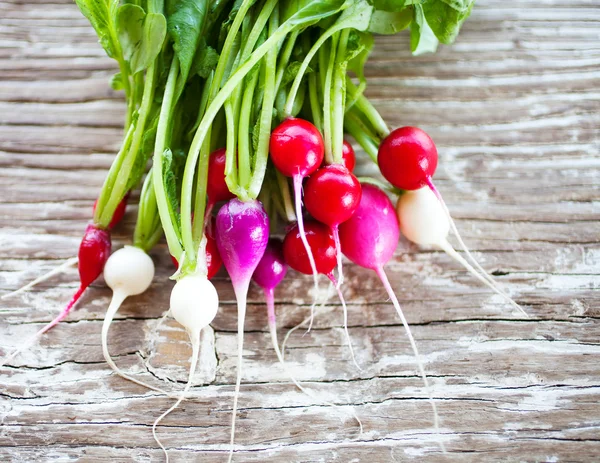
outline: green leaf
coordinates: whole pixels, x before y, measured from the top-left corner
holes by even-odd
[[[116,91],[123,90],[124,86],[122,75],[119,71],[111,77],[110,84],[111,88]]]
[[[361,95],[366,87],[366,78],[364,73],[364,69],[368,56],[373,48],[374,42],[373,36],[369,33],[353,31],[350,35],[349,40],[349,47],[351,46],[354,50],[349,50],[350,58],[348,63],[347,70],[354,73],[359,80],[356,98]],[[351,107],[354,102],[349,102],[348,107]]]
[[[100,43],[109,57],[118,59],[117,52],[119,48],[118,44],[114,40],[113,28],[111,13],[111,6],[108,1],[100,0],[75,0],[77,5],[84,16],[88,19],[99,38]]]
[[[149,67],[161,50],[166,34],[166,20],[164,16],[156,13],[146,14],[142,8],[133,4],[125,4],[118,8],[117,17],[117,26],[119,37],[123,51],[123,56],[129,63],[132,74],[142,71]]]
[[[124,58],[129,61],[142,40],[143,32],[143,23],[146,15],[144,10],[139,6],[132,4],[125,4],[118,8],[117,15],[117,30],[123,53]]]
[[[375,11],[372,13],[368,29],[369,32],[379,34],[388,35],[392,35],[408,27],[412,21],[413,13],[412,8],[409,7],[397,12]]]
[[[455,40],[463,23],[470,14],[476,0],[429,0],[423,6],[423,12],[431,29],[439,41],[445,44],[450,44]]]
[[[400,12],[408,7],[412,5],[421,4],[427,0],[371,0],[370,2],[376,10],[387,12]]]
[[[438,44],[438,40],[429,25],[424,13],[422,5],[417,5],[414,9],[413,21],[411,25],[411,50],[414,56],[436,51]]]
[[[204,38],[201,38],[201,43],[197,50],[192,67],[192,73],[196,74],[205,79],[209,77],[210,73],[216,68],[219,59],[219,55],[215,49],[210,46],[206,45]]]
[[[280,8],[282,21],[288,22],[292,26],[301,26],[306,27],[316,23],[325,18],[334,14],[343,9],[346,4],[346,0],[288,0],[281,2]],[[363,4],[363,1],[358,2]]]
[[[173,42],[173,48],[179,60],[180,66],[180,80],[185,83],[189,74],[204,27],[205,20],[207,15],[209,0],[166,0],[167,22],[167,30]]]

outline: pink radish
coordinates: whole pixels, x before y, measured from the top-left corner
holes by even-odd
[[[310,248],[314,255],[317,271],[327,276],[336,288],[340,300],[343,308],[343,321],[345,334],[349,346],[351,357],[354,363],[359,370],[361,369],[356,361],[348,329],[347,312],[347,307],[341,290],[333,274],[333,270],[337,264],[336,251],[336,244],[329,227],[321,223],[314,221],[308,221],[305,225],[306,238]],[[298,224],[295,224],[288,232],[285,237],[283,245],[283,251],[285,260],[289,266],[300,273],[311,274],[311,266],[300,233]]]
[[[462,249],[475,268],[465,265],[466,261],[460,257],[445,239],[436,245],[447,244],[445,251],[479,279],[521,311],[525,316],[529,316],[514,300],[499,288],[491,276],[480,265],[472,255],[462,239],[446,205],[439,191],[434,184],[432,178],[438,164],[438,155],[436,147],[432,139],[422,130],[415,127],[401,127],[391,132],[382,142],[379,148],[377,160],[381,171],[385,178],[397,188],[410,191],[419,189],[426,186],[430,189],[438,200],[447,218],[448,222]],[[412,208],[410,216],[415,225],[426,219],[420,219],[414,216],[420,212],[434,215],[431,220],[438,223],[440,228],[439,233],[443,234],[444,223],[438,222],[439,216],[435,215],[440,209],[424,209],[420,211]],[[425,195],[420,195],[420,200],[432,204]],[[415,196],[408,196],[406,201],[416,198]]]
[[[160,416],[155,421],[152,428],[153,437],[163,451],[168,463],[169,459],[167,451],[158,438],[156,429],[161,420],[178,407],[186,396],[191,386],[194,373],[198,362],[200,350],[200,337],[202,329],[209,325],[217,314],[219,303],[218,295],[214,286],[207,278],[206,260],[198,257],[196,273],[185,275],[178,280],[171,293],[170,302],[170,310],[174,319],[186,329],[192,346],[192,356],[187,383],[176,402]],[[198,256],[205,256],[206,238],[201,241]]]
[[[242,374],[243,340],[248,288],[253,274],[264,254],[267,246],[269,231],[269,219],[261,203],[255,200],[244,202],[234,198],[221,207],[216,217],[217,245],[224,265],[230,276],[237,302],[238,318],[238,348],[237,371],[232,417],[229,462],[232,458],[234,450],[235,428],[237,410]]]
[[[65,319],[88,287],[102,272],[105,264],[110,254],[111,248],[110,232],[99,228],[91,224],[87,227],[79,248],[78,259],[78,267],[81,284],[65,308],[50,322],[41,329],[31,338],[20,347],[5,358],[0,365],[1,366],[12,360],[18,354],[33,343],[49,330]]]
[[[338,271],[338,287],[343,284],[342,259],[339,237],[339,225],[347,220],[353,215],[359,204],[361,195],[361,186],[356,177],[344,166],[340,164],[333,164],[321,168],[311,175],[306,183],[304,200],[306,208],[314,218],[330,227],[332,231],[336,249],[336,256]]]
[[[313,276],[315,292],[315,301],[318,293],[318,274],[314,258],[308,244],[304,230],[301,202],[302,190],[302,180],[316,171],[323,161],[324,153],[324,145],[322,137],[317,128],[311,123],[303,119],[289,117],[273,130],[270,140],[269,148],[272,160],[276,168],[285,176],[292,177],[294,189],[296,216],[301,239],[307,254]],[[311,307],[311,326],[314,312],[314,301]]]
[[[439,422],[437,408],[429,390],[429,383],[412,333],[383,267],[392,258],[398,243],[400,234],[398,220],[396,216],[393,204],[384,192],[375,186],[363,183],[360,204],[354,215],[340,226],[340,236],[342,251],[351,261],[362,267],[375,271],[381,280],[400,318],[405,329],[417,363],[419,371],[428,394],[430,403],[434,414],[434,429],[439,430]]]

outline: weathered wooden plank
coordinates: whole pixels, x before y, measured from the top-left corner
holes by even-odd
[[[430,132],[439,146],[440,166],[436,178],[465,239],[485,268],[497,273],[497,281],[531,313],[530,320],[516,314],[441,252],[420,249],[403,241],[387,270],[419,344],[440,410],[446,455],[441,454],[431,427],[431,412],[401,325],[375,274],[345,264],[350,331],[363,372],[352,366],[341,327],[341,309],[329,287],[328,305],[318,313],[312,333],[291,336],[286,357],[295,374],[322,398],[355,407],[366,428],[361,436],[347,409],[333,410],[294,390],[271,350],[262,295],[254,286],[250,292],[238,442],[245,446],[235,461],[524,461],[594,461],[600,452],[597,429],[600,425],[598,348],[600,309],[600,226],[599,111],[600,13],[594,0],[558,3],[554,0],[524,0],[517,6],[498,0],[478,4],[456,43],[432,55],[413,58],[408,51],[408,35],[379,38],[368,67],[369,95],[391,125],[419,125]],[[0,294],[6,293],[74,255],[91,206],[121,139],[122,96],[107,86],[116,65],[104,55],[91,28],[70,0],[5,1],[0,8]],[[172,401],[117,378],[103,363],[99,335],[110,292],[99,279],[67,322],[2,370],[0,378],[0,458],[4,461],[160,461],[163,457],[151,437],[150,424]],[[215,280],[222,302],[219,315],[204,340],[202,367],[194,378],[193,398],[168,418],[158,430],[174,461],[223,461],[226,457],[234,376],[236,313],[231,285],[222,271]],[[171,319],[155,329],[168,304],[172,267],[163,243],[152,254],[157,266],[156,282],[146,294],[126,301],[110,331],[110,349],[120,367],[152,384],[178,392],[184,385],[190,352],[185,333]],[[76,288],[75,268],[23,296],[0,301],[0,353],[6,352],[49,321]],[[307,316],[311,303],[310,278],[291,272],[276,294],[280,336]],[[114,234],[115,248],[129,241],[137,209],[133,205]],[[361,161],[362,172],[374,173],[373,165]]]

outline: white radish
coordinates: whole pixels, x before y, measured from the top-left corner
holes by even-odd
[[[187,384],[174,405],[157,418],[153,424],[152,431],[154,438],[165,454],[167,463],[170,461],[166,449],[157,437],[156,428],[160,421],[179,406],[187,394],[191,386],[193,375],[196,369],[199,356],[201,330],[210,324],[217,314],[219,303],[218,295],[214,285],[206,278],[206,264],[205,262],[203,272],[184,276],[177,282],[172,291],[170,301],[170,310],[172,315],[186,330],[189,336],[192,347],[192,356]],[[203,255],[204,248],[201,244],[201,252],[197,255]]]
[[[441,199],[428,186],[416,190],[403,192],[400,196],[396,205],[396,209],[400,224],[400,231],[407,239],[419,245],[439,247],[455,260],[480,281],[504,298],[524,315],[528,317],[527,313],[507,294],[499,288],[492,278],[476,261],[469,252],[450,219],[447,209]],[[447,240],[451,227],[459,240],[468,257],[473,261],[479,272],[458,253]]]
[[[108,331],[116,313],[126,298],[141,294],[147,290],[153,280],[155,269],[153,261],[142,249],[132,246],[126,246],[111,255],[107,261],[104,270],[104,277],[106,284],[113,290],[113,295],[103,322],[101,337],[103,354],[106,361],[116,374],[127,380],[155,391],[167,394],[166,392],[158,388],[151,386],[128,375],[118,368],[112,359],[108,350]]]

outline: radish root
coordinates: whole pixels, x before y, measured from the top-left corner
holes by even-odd
[[[338,289],[342,286],[344,281],[342,261],[342,254],[340,241],[339,234],[339,228],[336,224],[336,226],[332,227],[333,236],[335,244],[336,252],[337,266],[338,274],[338,278],[336,286],[336,289]]]
[[[439,436],[439,417],[436,404],[432,396],[429,384],[417,346],[407,321],[404,315],[398,300],[392,288],[383,267],[378,267],[375,270],[391,300],[399,316],[404,327],[416,360],[417,365],[428,396],[428,399],[431,405],[434,417],[434,427]],[[440,440],[440,445],[444,453],[446,452],[444,444]]]
[[[346,304],[345,299],[333,274],[331,273],[327,275],[330,280],[336,288],[338,296],[342,304],[343,310],[343,323],[345,335],[347,340],[352,360],[355,365],[360,372],[362,369],[358,364],[356,360],[350,336],[348,329],[348,319],[347,308]]]
[[[529,318],[527,312],[499,287],[491,275],[486,272],[472,255],[463,240],[458,230],[447,206],[441,194],[433,183],[431,178],[427,177],[427,184],[439,201],[443,208],[449,221],[452,232],[456,237],[458,242],[468,259],[472,262],[473,266],[469,265],[467,261],[458,254],[445,239],[444,242],[438,243],[440,247],[454,259],[466,268],[470,273],[495,292],[501,296],[515,308],[521,312],[525,317]]]
[[[152,427],[152,433],[156,442],[164,452],[167,463],[169,462],[169,456],[167,451],[157,436],[156,429],[159,423],[169,414],[179,406],[187,394],[191,386],[194,373],[196,369],[199,357],[200,339],[200,333],[195,336],[188,332],[192,346],[192,357],[187,384],[176,402],[171,407],[155,420]]]
[[[147,384],[128,375],[118,368],[112,359],[108,350],[108,331],[116,313],[127,296],[124,292],[115,291],[110,304],[107,310],[103,323],[101,335],[102,339],[102,349],[105,360],[116,374],[125,379],[139,385],[168,396],[169,397],[176,397],[176,395],[167,392],[159,388]]]
[[[8,293],[0,297],[3,300],[8,298],[13,297],[23,292],[27,291],[38,284],[43,282],[49,279],[58,274],[64,272],[68,268],[72,266],[77,264],[79,260],[78,257],[73,257],[51,270],[45,274],[35,279],[34,280],[18,289]]]
[[[298,227],[300,234],[301,240],[306,250],[313,275],[314,289],[315,293],[311,307],[310,323],[307,331],[310,332],[314,318],[314,310],[316,305],[319,292],[318,278],[318,274],[313,254],[306,237],[303,220],[301,199],[302,191],[302,177],[296,174],[293,178],[295,201],[295,205]]]
[[[277,337],[277,331],[274,301],[273,289],[265,289],[265,298],[267,303],[268,315],[268,320],[271,339],[276,355],[286,374],[296,387],[302,392],[319,403],[335,408],[344,407],[343,405],[338,405],[325,401],[320,400],[315,394],[301,385],[299,381],[297,381],[289,369],[283,358],[282,354],[279,348]],[[349,407],[352,415],[359,425],[360,433],[361,435],[363,432],[363,426],[353,407]]]
[[[65,319],[78,301],[87,287],[80,286],[67,305],[52,321],[47,324],[31,337],[20,347],[4,358],[0,364],[0,368],[14,359],[19,354],[35,343],[41,336]]]

